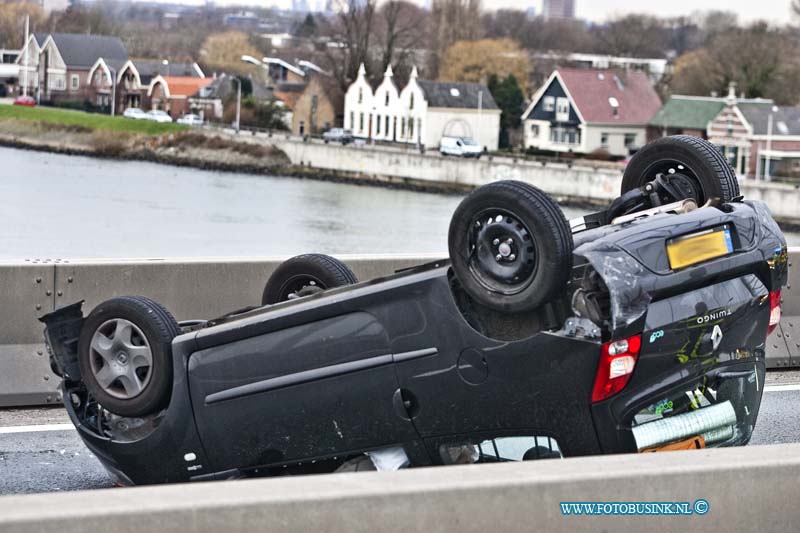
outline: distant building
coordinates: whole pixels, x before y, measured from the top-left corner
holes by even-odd
[[[28,94],[38,97],[43,101],[93,101],[93,95],[89,73],[100,58],[105,58],[107,65],[123,65],[129,57],[126,48],[118,37],[78,34],[55,34],[35,34],[30,36],[17,61],[20,72],[20,83],[28,83]],[[102,99],[103,104],[109,103]]]
[[[555,70],[545,84],[539,89],[522,117],[524,128],[524,146],[536,149],[559,152],[589,153],[602,150],[613,156],[625,157],[645,144],[648,124],[661,107],[661,102],[647,76],[640,72],[564,68]]]
[[[670,68],[669,61],[663,58],[639,58],[598,54],[579,53],[559,54],[551,53],[538,53],[534,55],[534,62],[545,64],[551,63],[560,67],[575,67],[599,69],[619,69],[639,71],[646,73],[654,84],[659,83],[664,75],[668,73]]]
[[[543,0],[543,16],[547,19],[571,19],[575,17],[575,0]]]
[[[675,135],[689,135],[706,138],[708,125],[719,113],[725,107],[725,99],[716,97],[687,96],[681,95],[672,95],[653,118],[648,126],[647,138],[648,142],[664,136]]]
[[[150,100],[152,109],[160,109],[166,111],[174,120],[192,111],[190,103],[190,99],[195,97],[201,90],[212,83],[213,78],[201,78],[181,76],[164,76],[158,75],[151,81],[147,94]]]
[[[354,136],[382,141],[421,145],[431,148],[438,147],[443,136],[471,137],[488,150],[498,149],[501,112],[485,84],[420,80],[416,68],[412,70],[408,84],[400,91],[394,81],[391,66],[387,68],[382,81],[374,90],[366,78],[366,71],[362,63],[359,69],[357,79],[349,86],[345,95],[344,112],[344,127],[351,130]]]

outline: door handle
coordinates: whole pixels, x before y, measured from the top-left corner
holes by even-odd
[[[409,421],[413,419],[419,412],[419,406],[413,394],[406,389],[398,388],[394,393],[392,398],[393,406],[397,415],[404,420]]]

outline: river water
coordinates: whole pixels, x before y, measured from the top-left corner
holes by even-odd
[[[462,197],[328,182],[206,171],[141,162],[124,162],[11,149],[0,147],[0,259],[146,258],[280,256],[311,252],[335,254],[399,254],[446,253],[449,218]],[[566,207],[567,218],[579,216],[584,210]],[[800,236],[791,235],[793,243],[800,243]]]

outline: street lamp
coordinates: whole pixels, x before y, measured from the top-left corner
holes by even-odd
[[[768,117],[768,126],[765,161],[764,178],[767,182],[771,180],[770,171],[770,158],[771,146],[773,127],[773,114],[779,111],[779,108],[773,104]]]
[[[233,80],[237,82],[237,103],[235,124],[235,128],[237,135],[240,130],[240,123],[241,101],[241,79],[238,77],[233,77]]]
[[[112,80],[111,78],[112,88],[111,111],[111,117],[115,116],[116,91],[117,72],[115,68],[110,66],[108,67],[112,74]]]

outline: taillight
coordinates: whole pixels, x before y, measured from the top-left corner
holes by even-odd
[[[620,392],[627,384],[636,364],[641,346],[641,335],[636,335],[625,339],[609,342],[602,345],[602,352],[595,379],[592,395],[592,402],[598,402],[606,399]]]
[[[777,327],[780,321],[781,315],[781,309],[780,305],[781,295],[781,289],[769,293],[770,299],[770,313],[767,334],[768,337]]]

